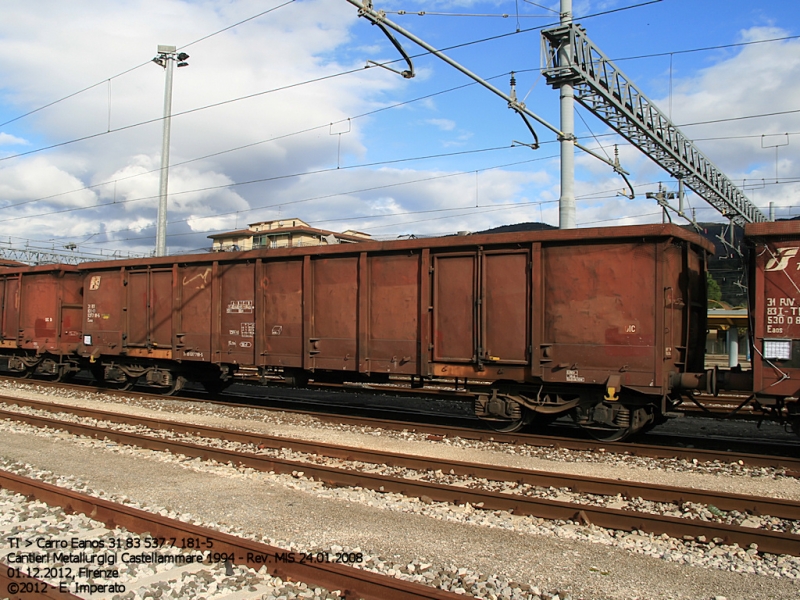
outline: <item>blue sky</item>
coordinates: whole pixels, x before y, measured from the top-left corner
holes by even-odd
[[[345,0],[280,1],[167,0],[38,2],[4,1],[0,33],[0,243],[60,246],[72,243],[87,251],[109,250],[149,252],[154,245],[164,72],[150,61],[158,44],[188,45],[190,67],[175,71],[172,129],[168,245],[171,254],[209,247],[208,235],[264,220],[293,217],[333,230],[357,229],[387,240],[404,234],[433,235],[527,221],[558,223],[559,169],[554,135],[537,126],[542,148],[511,147],[514,140],[529,141],[530,133],[504,102],[433,56],[415,58],[416,77],[408,80],[380,68],[363,69],[367,60],[384,61],[400,57],[389,41]],[[742,0],[666,0],[641,6],[618,0],[574,0],[573,13],[593,40],[676,124],[721,121],[682,129],[765,212],[773,201],[780,216],[797,215],[800,111],[800,75],[800,6],[794,1],[755,3]],[[558,127],[558,92],[549,88],[540,73],[540,27],[555,23],[558,2],[395,0],[374,3],[393,20],[439,49],[467,43],[447,54],[507,93],[510,71],[517,71],[517,93],[533,111]],[[639,151],[609,134],[609,127],[579,107],[575,127],[584,144],[612,154],[615,142],[638,195],[633,201],[620,196],[624,182],[600,161],[577,151],[578,227],[660,222],[660,211],[644,193],[676,184]],[[717,213],[694,194],[688,197],[700,220],[718,220]],[[685,51],[777,38],[790,39],[694,52]],[[24,117],[16,118],[90,86],[89,90]],[[398,38],[410,55],[421,52],[412,42]],[[273,8],[270,12],[202,40],[211,34]]]

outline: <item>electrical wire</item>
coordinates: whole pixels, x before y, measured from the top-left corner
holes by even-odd
[[[457,17],[495,17],[508,18],[512,15],[506,13],[498,14],[453,13],[426,11],[413,11],[399,10],[397,11],[386,10],[382,11],[387,14],[396,14],[402,16],[434,16]],[[650,1],[628,6],[573,18],[573,20],[578,19],[585,19],[614,13],[641,7],[662,2],[664,0],[650,0]],[[519,15],[518,13],[517,18],[553,18],[549,15]],[[558,11],[553,10],[535,3],[524,0],[528,3],[549,11],[558,15]]]
[[[355,165],[330,167],[321,169],[261,178],[238,182],[233,182],[170,193],[170,197],[186,194],[192,194],[253,184],[271,182],[300,177],[364,168],[439,158],[512,149],[522,147],[509,145],[499,147],[487,148],[423,156],[401,158]],[[103,203],[91,206],[72,207],[59,210],[38,213],[0,219],[0,224],[25,219],[48,216],[117,205],[130,204],[153,199],[159,197],[156,195]]]
[[[353,194],[399,187],[416,183],[426,182],[473,174],[475,171],[462,171],[447,174],[415,179],[407,181],[340,192],[291,201],[253,207],[243,210],[237,210],[200,217],[195,217],[169,220],[170,225],[187,222],[191,220],[213,219],[235,215],[243,215],[247,213],[268,209],[282,208],[289,205]],[[619,197],[614,188],[600,192],[575,196],[577,201],[594,201],[599,199]],[[424,214],[429,211],[410,211],[406,213],[396,213],[384,215],[374,215],[317,221],[317,223],[327,223],[388,217],[397,214]],[[550,155],[533,159],[489,167],[479,170],[487,171],[541,161],[555,159],[559,155]],[[120,233],[136,230],[137,232],[155,228],[155,223],[141,228],[128,227],[116,230],[109,230],[92,235]],[[195,231],[179,234],[170,234],[169,237],[193,235],[200,233],[218,232],[223,230],[207,230],[203,231]],[[540,205],[559,202],[555,200],[532,202],[528,204]],[[464,206],[452,209],[436,209],[431,212],[439,212],[447,210],[463,210]],[[135,240],[142,238],[122,238],[115,242]],[[659,182],[646,182],[638,185],[647,186],[654,185]],[[509,206],[520,205],[525,203],[516,202],[503,204]],[[607,194],[611,193],[614,195],[597,197],[598,193]],[[63,236],[66,240],[70,236]],[[489,207],[499,205],[494,204]]]
[[[695,122],[678,125],[680,127],[684,127],[725,122],[737,121],[758,118],[791,114],[800,113],[800,109],[793,109],[795,110],[780,111],[760,114],[726,118]]]
[[[171,118],[193,113],[264,95],[330,79],[363,71],[363,68],[349,70],[251,94],[171,114]],[[137,127],[161,121],[164,116],[121,127],[77,138],[0,158],[0,162],[33,154],[116,133]],[[536,31],[543,29],[549,25],[544,25],[488,37],[442,48],[438,50],[443,52],[500,39],[514,35]],[[586,19],[661,2],[663,0],[649,0],[649,1],[626,7],[590,14],[579,18]],[[425,51],[410,57],[417,58],[431,54]],[[287,5],[296,0],[289,1],[265,13]],[[106,79],[88,89],[106,83],[110,80]],[[129,70],[134,70],[150,62],[149,61]],[[383,66],[391,64],[397,60],[380,64]],[[207,39],[216,33],[201,39]],[[253,16],[245,21],[252,20]]]
[[[712,121],[708,121],[695,123],[690,123],[682,126],[688,126],[704,124],[709,123],[715,123],[727,121],[731,121],[744,119],[755,118],[766,116],[773,116],[783,114],[787,114],[796,112],[800,112],[800,110],[793,111],[788,111],[773,113],[767,113],[760,115],[753,115],[741,117],[737,117],[728,119],[721,119]],[[792,39],[800,36],[789,36],[782,38],[776,38],[773,40],[763,40],[751,42],[748,42],[740,44],[734,44],[723,46],[719,46],[700,49],[691,50],[683,51],[684,52],[692,52],[704,50],[716,49],[724,47],[729,47],[733,46],[746,45],[758,43],[764,43],[770,41],[775,41],[788,39]],[[217,105],[210,105],[207,107],[202,107],[186,112],[193,112],[198,110],[202,110],[206,108],[209,108]],[[276,9],[271,9],[270,11],[266,11],[246,20],[250,20],[268,12]],[[250,147],[255,144],[264,143],[263,140],[262,142],[258,142],[254,144],[247,145],[239,148]],[[194,43],[201,41],[209,37],[216,34],[211,34],[210,36],[206,36],[206,37],[191,43]],[[247,97],[242,97],[244,98],[240,98],[224,102],[225,103],[236,101]],[[234,25],[222,30],[216,33],[220,33],[235,26]],[[291,1],[280,6],[284,6],[294,1],[295,0],[289,0]],[[191,162],[195,160],[201,160],[202,158],[192,159],[192,161],[185,161],[187,162]],[[232,184],[235,185],[242,185],[250,182],[245,182],[240,184]],[[653,2],[649,2],[642,5],[636,5],[638,6],[642,6],[646,4],[650,4]],[[602,134],[605,135],[616,135],[614,134]],[[702,138],[705,139],[715,139],[713,138]],[[218,153],[208,156],[213,156],[220,153]],[[659,56],[654,54],[649,56]],[[260,180],[254,180],[254,182],[258,182]],[[105,81],[100,83],[104,83],[108,80],[103,80]],[[317,126],[322,127],[327,126],[327,124],[323,126]],[[385,108],[383,109],[377,109],[380,110],[386,110]],[[219,186],[222,187],[228,187],[227,185],[225,186]],[[97,208],[95,207],[86,207],[89,208]],[[473,84],[466,84],[469,85],[475,85]],[[185,113],[178,113],[181,114],[187,114]],[[758,137],[756,136],[749,136],[752,137]],[[624,58],[619,60],[625,60]],[[267,91],[262,93],[268,93]],[[228,152],[227,150],[222,152]],[[179,164],[185,164],[184,162]],[[95,185],[90,187],[96,187]],[[614,11],[608,11],[611,12],[616,12]],[[635,58],[640,58],[638,57],[632,57]],[[459,86],[462,87],[467,87],[465,86]],[[627,8],[632,8],[631,6]],[[411,160],[410,158],[406,160]],[[101,183],[97,185],[102,185]],[[290,177],[291,175],[287,176]],[[278,8],[280,7],[275,7]],[[604,13],[599,13],[602,14]],[[148,63],[143,63],[146,64]],[[96,84],[99,85],[101,84]],[[89,89],[91,88],[86,88]],[[456,89],[458,88],[453,88]],[[173,115],[176,116],[178,115]],[[161,119],[156,119],[159,120]],[[587,127],[588,129],[588,124]],[[295,134],[290,134],[293,135]],[[744,137],[746,136],[741,136]],[[6,157],[9,158],[11,157]],[[178,165],[173,165],[176,166]],[[64,192],[67,193],[69,192]]]
[[[356,115],[335,121],[314,126],[235,147],[168,165],[170,169],[245,149],[315,131],[345,122],[359,119],[419,101],[429,99],[433,97],[472,86],[477,85],[474,81],[462,85],[435,92]],[[69,194],[117,183],[154,173],[159,172],[163,169],[159,167],[150,170],[119,178],[41,197],[7,205],[3,208],[10,208],[54,198]],[[504,74],[495,77],[508,75]]]
[[[282,86],[263,91],[194,108],[172,114],[171,118],[182,116],[248,99],[257,97],[327,80],[346,75],[362,72],[364,68],[359,68],[340,72]],[[0,162],[33,154],[65,146],[146,125],[163,121],[163,116],[132,124],[66,141],[0,158]]]
[[[136,70],[144,66],[148,65],[153,61],[149,60],[145,62],[125,70],[115,75],[56,100],[11,119],[0,124],[1,127],[36,113],[101,85],[106,84],[111,81]],[[233,28],[295,2],[297,0],[289,0],[282,4],[242,20],[238,22],[179,47],[178,49],[182,50]]]

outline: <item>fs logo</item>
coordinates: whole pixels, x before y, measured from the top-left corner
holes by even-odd
[[[765,267],[765,272],[776,271],[784,271],[788,265],[789,260],[797,255],[800,248],[798,247],[786,247],[778,249],[777,254],[772,256]]]

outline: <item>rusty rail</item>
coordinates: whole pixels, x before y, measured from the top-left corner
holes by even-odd
[[[246,565],[257,570],[266,565],[270,575],[309,583],[331,590],[342,590],[346,599],[361,598],[368,600],[453,600],[464,597],[453,593],[343,565],[331,563],[287,562],[276,559],[282,553],[294,554],[283,549],[198,526],[75,492],[36,480],[22,477],[0,469],[0,487],[35,498],[52,506],[59,506],[70,512],[80,512],[106,524],[110,528],[121,527],[138,534],[148,533],[155,538],[207,538],[213,540],[215,552],[234,554],[236,563]]]
[[[76,434],[107,439],[122,444],[127,444],[158,451],[168,451],[208,460],[236,464],[262,471],[289,473],[300,471],[331,486],[357,486],[384,492],[396,492],[407,496],[420,497],[426,496],[434,501],[462,504],[469,502],[490,510],[505,510],[513,513],[550,519],[573,520],[612,529],[639,530],[659,535],[664,533],[677,538],[703,535],[710,539],[719,538],[728,544],[736,543],[743,547],[757,544],[760,551],[800,556],[800,535],[644,513],[637,513],[609,508],[478,490],[353,471],[248,453],[244,453],[83,425],[3,410],[2,415],[35,425],[63,429]]]
[[[285,408],[278,409],[231,402],[221,402],[192,397],[192,401],[218,404],[225,407],[272,410],[311,417],[326,421],[357,426],[390,429],[484,441],[579,451],[602,451],[607,453],[624,454],[649,458],[673,458],[706,462],[736,462],[753,467],[784,468],[790,476],[800,477],[800,458],[766,455],[741,452],[723,451],[627,442],[605,442],[556,436],[520,433],[504,433],[457,426],[433,425],[368,417],[321,413]],[[36,384],[48,387],[56,387],[130,397],[133,392],[92,386],[49,382],[36,380]],[[181,401],[174,397],[166,398],[162,395],[136,392],[137,396],[151,399]],[[19,379],[0,376],[0,380],[20,381]]]
[[[684,503],[689,502],[710,505],[725,511],[733,510],[758,515],[766,515],[800,521],[800,501],[789,500],[671,486],[657,486],[639,482],[608,479],[440,459],[431,457],[394,453],[256,433],[151,418],[26,399],[0,397],[0,401],[53,412],[61,412],[128,425],[140,425],[159,430],[169,430],[181,434],[198,435],[210,438],[276,449],[287,448],[297,451],[345,460],[382,464],[424,471],[439,469],[456,475],[500,481],[511,481],[535,486],[565,488],[577,493],[581,493],[639,498],[656,502]],[[43,424],[52,427],[65,427],[69,422],[54,420]],[[18,418],[19,413],[0,409],[0,416]],[[310,463],[286,461],[297,470]],[[89,434],[98,437],[93,428]],[[104,433],[110,430],[103,428],[98,429]]]

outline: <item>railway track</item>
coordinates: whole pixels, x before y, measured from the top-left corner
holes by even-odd
[[[455,414],[414,411],[403,408],[381,406],[376,404],[357,404],[310,398],[301,396],[305,390],[284,390],[279,393],[270,393],[268,398],[244,392],[226,392],[225,396],[245,403],[266,402],[271,407],[290,412],[308,413],[325,420],[395,429],[411,429],[436,434],[437,430],[446,435],[486,441],[488,440],[581,450],[603,449],[607,451],[659,458],[673,456],[692,459],[680,447],[702,460],[730,460],[737,454],[736,460],[759,460],[753,457],[768,455],[800,457],[800,442],[793,433],[788,439],[770,439],[760,435],[752,439],[740,436],[711,435],[703,432],[702,436],[672,432],[666,432],[658,428],[645,434],[639,434],[622,443],[589,439],[581,429],[568,422],[558,421],[540,433],[505,433],[488,429],[486,423],[473,417]],[[191,397],[198,401],[208,401],[208,397],[196,395]],[[758,466],[771,466],[773,463],[745,462]],[[698,410],[694,417],[709,417]],[[759,431],[752,425],[753,435]]]
[[[488,510],[504,510],[516,514],[596,525],[604,528],[629,531],[636,530],[679,538],[703,539],[757,549],[768,553],[800,555],[800,502],[618,481],[491,466],[368,450],[176,422],[9,398],[6,403],[72,416],[72,421],[6,410],[0,411],[1,417],[123,444],[248,467],[253,469],[313,478],[330,486],[356,486],[386,493],[395,492],[430,502],[467,503]],[[732,524],[728,512],[749,522],[748,514],[786,520],[778,531]],[[692,514],[692,504],[720,518],[716,520],[671,516],[675,514]],[[635,500],[622,510],[587,496]],[[568,492],[574,496],[554,500],[543,496],[540,491],[554,488]],[[634,509],[643,502],[673,505],[669,507]],[[74,419],[88,419],[104,422],[104,426],[83,424]],[[294,453],[288,458],[284,457],[287,449]],[[119,428],[136,428],[136,432]]]
[[[11,556],[26,554],[46,557],[49,562],[34,562],[37,566],[20,567],[12,562],[4,571],[3,589],[44,589],[40,580],[28,573],[47,574],[47,597],[78,598],[87,593],[111,594],[121,590],[90,590],[90,586],[105,587],[114,585],[129,589],[148,588],[159,590],[176,583],[183,586],[187,575],[196,580],[205,581],[205,596],[213,595],[218,588],[216,580],[235,579],[234,564],[250,568],[238,580],[240,598],[257,598],[276,589],[276,585],[285,586],[296,595],[316,586],[325,598],[342,597],[372,600],[453,599],[461,596],[450,592],[336,563],[336,557],[319,554],[309,557],[299,556],[294,552],[112,502],[0,470],[0,487],[72,513],[81,513],[106,525],[99,528],[89,523],[80,531],[64,529],[55,534],[32,534],[38,540],[31,551],[22,551],[31,534],[4,535],[22,548]],[[172,569],[129,579],[120,577],[119,570],[126,564],[174,564]],[[78,556],[79,561],[61,560],[61,567],[47,567],[56,552],[41,552],[39,540],[44,540],[57,550],[66,539],[69,548],[60,555]],[[102,585],[92,581],[92,575],[82,577],[78,567],[63,566],[73,562],[97,566],[101,555],[105,557],[102,563],[119,568],[95,569],[110,572],[93,578],[103,581]],[[75,552],[72,540],[84,541],[81,553]],[[208,589],[208,581],[214,582],[212,589]],[[173,559],[158,559],[169,554]]]
[[[385,411],[372,407],[356,407],[340,402],[336,412],[319,412],[334,409],[332,403],[320,400],[302,401],[297,398],[302,390],[292,390],[298,394],[284,395],[272,394],[268,397],[251,395],[226,395],[226,398],[235,398],[238,402],[210,398],[206,393],[186,391],[184,395],[192,401],[228,407],[278,411],[317,418],[322,421],[350,426],[414,432],[444,438],[451,438],[578,451],[611,453],[657,459],[670,458],[711,463],[716,461],[727,463],[736,462],[743,465],[785,469],[788,474],[800,477],[800,443],[784,441],[754,440],[705,434],[701,437],[677,434],[648,433],[646,438],[654,443],[618,442],[605,442],[577,437],[524,433],[505,433],[479,428],[483,425],[478,420],[460,419],[449,414],[437,413],[427,422],[419,422],[415,417],[430,418],[432,413],[421,414],[393,409],[389,411],[390,418],[364,416],[378,412],[385,415]],[[181,402],[180,397],[172,397],[136,391],[128,391],[59,382],[36,381],[35,385],[48,389],[59,389],[101,394],[128,399],[133,397],[160,402]],[[20,379],[0,377],[0,381],[4,380],[19,383]],[[444,424],[461,421],[461,425]]]

